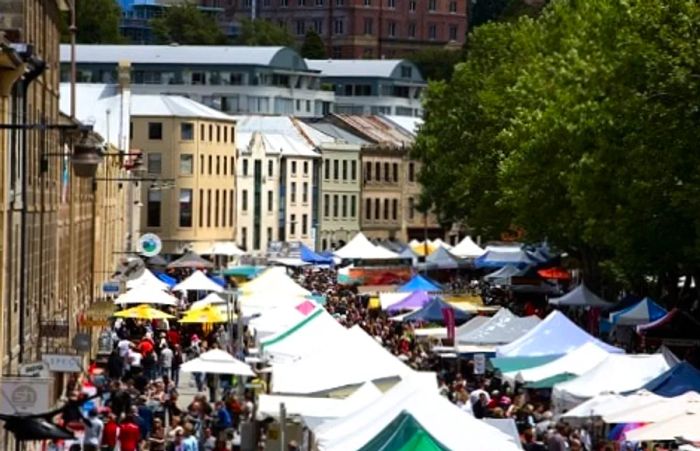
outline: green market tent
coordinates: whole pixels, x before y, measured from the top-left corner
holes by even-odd
[[[540,380],[525,384],[525,387],[531,389],[548,389],[552,388],[555,384],[568,381],[579,376],[569,373],[562,373]]]
[[[560,357],[560,355],[544,355],[546,356],[523,357],[497,357],[490,360],[492,366],[498,369],[503,373],[518,371],[539,366],[550,362]]]
[[[448,451],[449,449],[441,444],[415,420],[415,418],[406,411],[402,411],[397,417],[369,442],[357,451]]]
[[[243,277],[251,279],[258,275],[264,268],[259,266],[243,265],[245,266],[240,266],[228,268],[222,271],[222,275],[226,276],[239,277]]]

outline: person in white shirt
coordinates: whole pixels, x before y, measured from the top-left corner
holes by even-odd
[[[83,451],[98,451],[101,445],[103,432],[104,428],[104,424],[98,416],[98,410],[93,408],[89,413],[89,415],[86,426],[83,441]]]

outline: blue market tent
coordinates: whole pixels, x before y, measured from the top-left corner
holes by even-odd
[[[700,370],[686,362],[682,362],[657,377],[646,384],[643,388],[660,396],[669,397],[673,397],[678,396],[690,391],[700,392]]]
[[[647,296],[636,304],[620,310],[610,313],[609,320],[614,325],[626,325],[631,326],[650,323],[663,317],[669,312]]]
[[[209,278],[216,283],[222,287],[225,287],[227,283],[222,277],[214,275],[208,275]]]
[[[507,265],[512,265],[521,268],[532,266],[542,263],[533,258],[525,251],[521,249],[517,251],[506,251],[490,250],[480,257],[475,260],[475,268],[500,268]]]
[[[334,262],[332,257],[326,257],[316,253],[306,246],[306,245],[302,244],[300,246],[300,257],[302,261],[309,263],[321,265],[332,265]]]
[[[403,285],[399,287],[396,291],[399,292],[412,292],[417,291],[436,292],[441,291],[441,287],[438,283],[431,280],[424,276],[417,274],[411,279]]]
[[[420,265],[432,269],[440,270],[447,269],[457,269],[463,266],[459,260],[459,259],[450,254],[448,250],[441,246],[426,257],[424,265]]]
[[[419,257],[411,248],[410,246],[406,246],[399,254],[399,255],[402,259],[411,260],[413,266],[417,265]]]
[[[166,284],[171,288],[177,284],[178,283],[176,279],[162,272],[154,272],[154,275],[160,280]]]
[[[441,323],[444,322],[443,309],[449,309],[453,310],[456,324],[466,321],[472,317],[472,315],[462,310],[458,309],[439,298],[434,298],[423,307],[423,308],[404,317],[402,321],[414,321],[437,322]]]
[[[483,276],[483,279],[488,282],[495,282],[499,280],[508,280],[512,276],[518,274],[520,270],[514,265],[508,264],[495,271]]]
[[[584,284],[581,284],[561,297],[550,298],[549,303],[553,305],[560,306],[598,307],[609,308],[614,305],[604,300],[588,289]]]

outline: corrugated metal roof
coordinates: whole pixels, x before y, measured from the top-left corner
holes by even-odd
[[[397,147],[410,146],[414,143],[414,137],[402,128],[397,126],[389,121],[382,120],[382,118],[374,115],[362,116],[338,114],[334,116],[359,133],[377,144]]]
[[[287,156],[312,157],[319,157],[316,147],[322,142],[333,142],[333,138],[309,127],[290,116],[241,115],[234,117],[237,123],[236,127],[237,139],[239,150],[245,153],[249,152],[249,146],[255,133],[259,133],[267,154],[273,154],[277,153]]]
[[[313,120],[308,122],[308,125],[323,133],[336,139],[336,142],[360,145],[360,146],[369,144],[369,142],[361,137],[325,120]]]
[[[415,137],[417,134],[418,130],[423,123],[423,119],[419,117],[403,116],[390,115],[386,115],[382,117],[389,121],[397,126],[401,128],[408,133]]]
[[[168,95],[150,95],[132,94],[131,99],[131,116],[153,116],[202,118],[214,120],[233,121],[232,117],[188,98],[180,96]]]
[[[82,44],[76,46],[76,58],[79,63],[117,63],[123,60],[138,64],[163,64],[212,65],[253,65],[270,66],[276,54],[287,47],[218,46],[151,45],[94,45]],[[60,47],[61,62],[70,62],[70,46],[63,43]]]
[[[307,66],[312,69],[321,71],[322,76],[335,77],[382,77],[387,78],[391,77],[393,72],[400,64],[409,62],[407,60],[393,59],[363,60],[365,59],[349,60],[316,60],[306,59]]]

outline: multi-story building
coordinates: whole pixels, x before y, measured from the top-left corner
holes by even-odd
[[[306,60],[308,67],[321,72],[323,83],[331,86],[335,94],[335,112],[340,114],[361,115],[373,114],[411,116],[422,116],[423,111],[421,95],[427,84],[415,64],[407,60]]]
[[[301,43],[307,30],[311,27],[322,36],[331,57],[335,59],[376,58],[390,58],[405,57],[419,49],[433,47],[459,47],[464,43],[468,24],[467,15],[468,1],[462,0],[257,0],[256,2],[241,1],[236,11],[238,17],[250,17],[252,5],[257,5],[257,17],[275,22],[290,31]]]
[[[255,255],[264,252],[272,241],[301,242],[314,249],[318,230],[319,184],[320,155],[316,143],[332,140],[295,118],[287,116],[236,116],[239,165],[238,170],[239,213],[238,230],[238,244]]]
[[[140,233],[149,232],[158,235],[163,241],[163,254],[181,254],[190,248],[198,250],[210,247],[218,242],[230,242],[236,239],[236,181],[235,122],[231,117],[186,98],[178,96],[135,95],[131,96],[131,121],[132,145],[141,150],[146,166],[144,179],[154,179],[143,184],[141,191],[141,202],[145,210],[141,216]]]
[[[195,5],[199,10],[215,19],[224,34],[229,37],[237,36],[237,28],[232,21],[226,20],[225,9],[222,0],[201,0],[194,2],[186,0],[118,0],[122,13],[119,26],[121,34],[130,42],[136,44],[153,44],[157,41],[152,31],[151,20],[163,15],[166,9],[174,5],[180,5],[188,2]]]
[[[208,46],[188,46],[80,45],[76,47],[79,83],[116,83],[118,63],[124,61],[131,62],[131,89],[134,94],[181,95],[221,111],[234,114],[273,114],[306,117],[322,116],[331,111],[334,100],[333,92],[322,89],[320,73],[308,68],[306,63],[294,49],[283,47]],[[66,45],[61,45],[61,79],[67,82],[70,72],[70,48]]]

